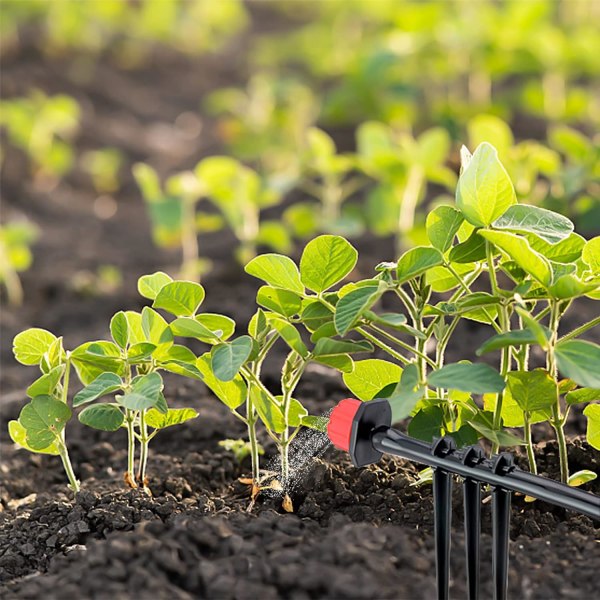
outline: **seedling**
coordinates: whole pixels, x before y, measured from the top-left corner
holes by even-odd
[[[94,187],[98,193],[112,193],[118,190],[120,186],[119,177],[119,172],[122,166],[123,161],[123,157],[120,151],[115,148],[105,148],[101,149],[88,151],[83,154],[81,164],[83,169],[91,177]]]
[[[323,130],[311,127],[306,134],[306,145],[303,162],[305,176],[299,187],[321,203],[320,212],[315,211],[312,204],[295,204],[284,213],[284,218],[301,237],[306,237],[307,229],[311,233],[318,231],[351,235],[361,234],[365,225],[363,218],[344,209],[345,202],[364,185],[364,179],[356,174],[356,161],[352,155],[339,154],[332,138]]]
[[[70,170],[73,162],[73,153],[70,143],[79,128],[80,110],[76,100],[66,95],[47,96],[38,90],[28,97],[5,100],[0,103],[0,123],[7,131],[9,140],[12,144],[25,152],[29,158],[35,175],[41,177],[47,177],[54,180],[58,179]]]
[[[408,240],[414,233],[416,211],[425,196],[428,182],[436,183],[451,188],[455,182],[455,175],[445,165],[450,149],[450,139],[448,134],[443,128],[434,128],[426,131],[416,138],[407,133],[401,133],[381,123],[367,122],[358,127],[357,136],[359,164],[365,173],[374,179],[378,185],[372,190],[369,199],[370,224],[374,231],[380,235],[394,234],[396,238],[396,246],[398,254],[409,245]],[[394,220],[390,215],[397,215]]]
[[[32,262],[33,258],[30,247],[35,241],[38,235],[37,228],[26,222],[14,222],[0,226],[0,284],[4,285],[9,303],[15,306],[21,305],[23,300],[23,290],[18,273],[28,270]]]
[[[456,206],[440,206],[430,213],[427,222],[428,246],[415,247],[401,255],[399,261],[380,264],[373,278],[347,284],[334,293],[329,289],[352,271],[357,253],[341,236],[322,236],[307,245],[298,269],[289,258],[267,254],[269,267],[253,273],[251,262],[247,270],[280,291],[287,311],[296,295],[303,306],[300,321],[316,339],[323,335],[346,337],[352,331],[387,353],[395,362],[372,359],[358,361],[343,375],[345,383],[360,400],[388,397],[395,421],[411,416],[408,432],[415,437],[429,442],[433,437],[448,434],[461,446],[475,443],[480,436],[491,440],[495,452],[500,447],[526,443],[532,473],[536,471],[530,428],[533,423],[548,420],[555,430],[560,450],[561,478],[567,483],[569,476],[564,426],[573,403],[595,401],[600,384],[595,365],[600,364],[600,346],[577,338],[600,322],[600,318],[593,319],[561,337],[557,334],[561,316],[580,296],[599,298],[598,238],[586,241],[573,232],[573,225],[564,216],[517,202],[513,187],[492,146],[483,143],[472,156],[463,149],[463,168],[458,185]],[[459,323],[466,318],[491,326],[494,335],[477,350],[479,355],[500,351],[500,371],[482,363],[445,363],[445,352]],[[402,308],[397,312],[378,313],[373,308],[384,294],[393,294]],[[586,409],[589,443],[597,447],[597,413],[592,405]],[[529,348],[538,344],[546,354],[545,369],[530,369]],[[488,274],[489,292],[471,290],[484,272]],[[526,442],[505,430],[504,426],[523,427]],[[474,400],[483,397],[483,406]]]
[[[71,353],[64,350],[62,339],[43,329],[33,328],[19,333],[15,338],[13,344],[13,352],[17,361],[24,365],[40,367],[41,375],[25,390],[29,400],[21,411],[18,420],[9,421],[8,428],[11,439],[19,446],[31,452],[36,453],[60,456],[72,492],[79,492],[79,482],[75,475],[70,458],[66,440],[65,428],[72,415],[72,411],[68,404],[69,385],[72,363]]]
[[[196,366],[197,357],[187,348],[174,343],[174,335],[185,325],[194,324],[208,335],[212,335],[211,329],[201,322],[217,323],[227,318],[217,315],[197,315],[198,309],[204,298],[204,289],[197,283],[186,281],[174,281],[166,274],[160,272],[140,278],[138,288],[141,295],[153,301],[153,308],[146,307],[140,312],[129,311],[116,313],[110,323],[112,342],[101,341],[84,344],[73,352],[74,363],[84,387],[74,398],[73,405],[77,407],[94,402],[81,411],[78,419],[86,425],[100,430],[115,431],[123,426],[128,432],[128,461],[124,479],[130,487],[147,486],[147,463],[150,442],[160,430],[183,423],[198,416],[197,411],[191,408],[173,409],[168,407],[163,390],[163,381],[159,371],[168,371],[185,377],[201,380],[203,376]],[[154,309],[161,309],[172,315],[179,316],[170,324]],[[135,471],[135,446],[137,440],[140,448],[137,475]],[[100,403],[96,401],[114,393],[114,401]]]

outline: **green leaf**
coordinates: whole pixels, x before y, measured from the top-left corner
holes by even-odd
[[[472,232],[468,239],[465,241],[452,248],[449,255],[449,260],[454,263],[461,264],[468,264],[484,260],[486,257],[486,244],[485,239],[478,234],[478,230]]]
[[[324,325],[329,323],[333,324],[333,320],[334,314],[330,309],[317,300],[318,301],[312,301],[306,304],[301,313],[301,320],[304,326],[310,331],[315,331]]]
[[[567,340],[556,345],[555,352],[558,368],[564,376],[571,379],[581,386],[595,388],[600,388],[600,346],[591,342],[580,340]]]
[[[367,312],[365,315],[371,322],[403,331],[407,321],[407,319],[405,315],[401,313],[383,313],[379,314]]]
[[[284,431],[286,427],[285,419],[281,410],[273,398],[269,396],[261,390],[253,386],[250,391],[252,403],[261,419],[268,429],[276,433],[280,433]]]
[[[480,363],[453,363],[445,366],[438,370],[433,372],[428,375],[428,383],[433,387],[452,389],[479,394],[490,392],[500,393],[505,387],[505,382],[498,372],[488,365]]]
[[[148,374],[136,377],[132,382],[131,391],[121,396],[117,396],[117,402],[129,410],[138,411],[145,410],[154,407],[159,403],[163,385],[162,377],[156,371]]]
[[[485,238],[505,253],[526,272],[543,285],[548,287],[552,278],[552,270],[547,259],[532,249],[527,240],[527,239],[516,234],[502,231],[480,230],[479,235]]]
[[[530,412],[547,409],[554,405],[556,402],[558,394],[557,384],[547,371],[541,369],[537,369],[532,371],[512,371],[507,374],[507,384],[510,391],[511,395],[523,411]]]
[[[31,398],[42,395],[52,395],[60,380],[64,371],[64,366],[57,366],[39,378],[28,387],[26,391],[27,396]]]
[[[306,408],[296,399],[292,398],[289,406],[287,418],[289,427],[299,427],[302,423],[303,419],[308,416],[308,412]]]
[[[542,325],[526,310],[520,306],[516,306],[515,309],[517,313],[521,318],[524,324],[535,336],[537,344],[541,346],[542,349],[547,350],[548,346],[548,329]]]
[[[593,274],[600,274],[600,235],[588,240],[583,248],[582,255],[582,260],[586,263]]]
[[[325,433],[327,432],[328,418],[321,416],[315,416],[309,415],[302,418],[302,425],[308,428],[316,430]]]
[[[335,309],[334,320],[335,327],[338,333],[343,336],[354,326],[366,310],[370,309],[380,296],[381,293],[379,285],[371,285],[355,289],[342,297],[337,304]]]
[[[197,339],[204,342],[214,344],[219,342],[221,331],[215,331],[208,328],[196,319],[189,317],[179,317],[170,324],[171,332],[176,336]]]
[[[84,388],[75,395],[73,399],[73,406],[76,407],[93,401],[101,397],[117,391],[122,387],[123,383],[119,376],[110,372],[105,372],[100,375]]]
[[[434,438],[440,436],[444,417],[442,409],[437,406],[430,406],[424,408],[417,412],[408,425],[408,433],[411,437],[428,442],[432,442]]]
[[[433,246],[444,254],[452,245],[455,236],[463,222],[464,218],[460,212],[455,207],[442,205],[437,207],[428,214],[426,221],[426,229],[429,240]]]
[[[504,430],[494,430],[492,422],[492,416],[485,412],[481,411],[476,416],[476,417],[468,422],[471,426],[487,439],[501,446],[512,446],[521,445],[524,443],[522,439]]]
[[[29,447],[36,451],[48,448],[59,436],[71,416],[71,409],[63,402],[45,394],[34,398],[24,406],[19,415],[19,423],[26,431],[26,440]]]
[[[457,287],[460,283],[460,280],[449,270],[444,266],[436,266],[426,272],[426,283],[431,286],[432,290],[437,293],[442,293]],[[459,276],[463,277],[474,270],[474,265],[470,264],[457,264],[452,264],[452,266]]]
[[[211,353],[211,360],[212,370],[215,376],[222,381],[231,381],[238,373],[240,369],[249,357],[253,348],[253,342],[252,338],[246,335],[238,338],[230,342],[217,345],[212,348]]]
[[[587,419],[587,428],[586,435],[587,441],[591,446],[597,450],[600,450],[600,404],[591,404],[585,408],[583,412]]]
[[[314,361],[344,373],[351,373],[354,368],[354,363],[350,356],[346,354],[339,355],[331,355],[314,357]]]
[[[107,431],[116,431],[120,428],[124,421],[124,416],[122,411],[117,407],[111,404],[96,404],[85,408],[80,412],[78,417],[79,421],[85,425],[98,430]]]
[[[30,446],[27,441],[27,430],[16,420],[11,420],[8,424],[8,429],[9,435],[13,442],[23,448],[31,452],[43,454],[56,455],[61,454],[55,441],[48,446],[40,449],[35,449]]]
[[[457,431],[448,432],[448,435],[454,439],[456,443],[458,448],[462,448],[468,446],[476,444],[479,438],[479,434],[472,426],[467,423],[459,427]]]
[[[152,354],[156,351],[157,345],[146,342],[139,342],[141,343],[136,343],[130,346],[127,352],[127,359],[129,363],[134,364],[146,361],[150,358]]]
[[[537,335],[529,329],[522,330],[515,330],[495,335],[487,340],[477,349],[476,354],[479,356],[488,352],[508,347],[537,344]],[[542,325],[546,341],[550,340],[550,330]]]
[[[163,309],[176,316],[193,316],[197,311],[205,296],[204,288],[198,283],[187,281],[173,281],[163,286],[158,293],[153,303],[153,307]]]
[[[212,365],[210,353],[206,353],[198,358],[195,365],[202,375],[204,384],[230,409],[234,410],[240,406],[246,401],[247,387],[241,376],[237,375],[231,380],[226,382],[222,381],[216,377],[212,371]]]
[[[51,332],[38,328],[30,328],[16,335],[13,341],[13,352],[17,361],[25,365],[35,365],[39,364],[43,356],[48,350],[53,342],[57,339]]]
[[[295,326],[284,320],[274,315],[269,317],[269,322],[275,329],[288,346],[303,358],[308,358],[308,350]]]
[[[162,429],[173,426],[178,425],[195,418],[200,414],[195,410],[191,408],[182,408],[180,409],[169,409],[166,414],[162,414],[155,409],[150,409],[146,414],[146,421],[147,425],[155,429]]]
[[[512,396],[508,387],[504,391],[502,398],[501,416],[504,427],[524,427],[524,415],[523,411]],[[497,402],[497,394],[484,394],[483,398],[484,406],[484,410],[494,412]],[[544,411],[536,411],[530,414],[529,421],[532,425],[538,423],[543,422],[548,420],[548,414]]]
[[[280,289],[268,286],[263,286],[257,291],[256,301],[259,305],[285,317],[290,318],[296,315],[300,312],[302,304],[302,298],[296,293],[284,289]]]
[[[409,416],[419,400],[423,397],[425,391],[424,387],[419,384],[419,376],[417,367],[414,363],[406,366],[402,373],[400,381],[393,392],[389,399],[390,404],[392,408],[392,421],[396,422]]]
[[[125,349],[129,342],[129,330],[127,316],[122,310],[113,316],[110,322],[110,327],[111,335],[114,341],[120,348]]]
[[[492,223],[492,228],[517,232],[526,232],[535,234],[549,243],[554,244],[569,237],[574,229],[573,223],[567,218],[562,215],[549,210],[534,206],[521,204],[509,207],[501,216]]]
[[[574,487],[578,487],[596,479],[597,479],[597,475],[595,472],[588,470],[582,470],[577,472],[570,475],[568,479],[568,485]]]
[[[149,307],[143,307],[141,319],[142,329],[145,337],[145,341],[155,344],[157,347],[156,354],[159,355],[167,350],[173,343],[173,334],[166,320],[156,311]]]
[[[212,313],[203,313],[196,316],[195,320],[213,332],[220,331],[221,333],[220,337],[222,341],[228,340],[235,331],[235,327],[236,325],[234,320],[224,315]],[[216,342],[207,342],[211,344]]]
[[[581,403],[588,403],[600,400],[600,389],[589,388],[583,387],[567,393],[565,397],[566,403],[570,405]]]
[[[528,241],[531,247],[546,258],[555,262],[564,263],[572,263],[576,261],[581,257],[584,246],[586,242],[585,238],[575,233],[555,244],[550,244],[543,239],[535,235],[525,233],[524,236]]]
[[[165,370],[182,376],[202,381],[203,377],[196,367],[194,363],[184,362],[185,361],[170,360],[172,361],[161,362],[159,367]]]
[[[359,399],[365,401],[372,400],[382,389],[391,384],[395,384],[400,381],[402,373],[402,368],[395,364],[381,359],[368,359],[354,362],[354,370],[350,373],[343,373],[343,379],[345,384],[354,395]]]
[[[315,292],[320,293],[328,289],[346,277],[354,268],[357,262],[358,254],[354,247],[346,240],[340,236],[328,235],[322,235],[309,242],[303,252],[300,263],[300,271],[302,283],[309,289]]]
[[[275,254],[264,254],[254,258],[246,265],[245,270],[248,274],[264,281],[272,287],[287,290],[302,295],[305,291],[304,285],[302,284],[298,268],[292,259],[283,255]]]
[[[549,288],[550,295],[557,299],[565,299],[576,298],[600,290],[600,277],[584,282],[574,275],[567,274],[557,278]]]
[[[483,227],[489,226],[497,219],[511,206],[517,203],[514,187],[505,169],[498,158],[496,149],[491,145],[484,142],[477,147],[468,164],[463,170],[458,181],[456,197],[457,205],[466,219],[474,226]]]
[[[143,276],[138,279],[137,289],[140,295],[151,300],[155,300],[162,287],[173,281],[171,277],[162,271],[159,271],[152,274]]]
[[[373,352],[373,346],[369,342],[363,341],[339,340],[328,338],[322,338],[317,341],[312,354],[320,357],[355,353],[360,352]]]
[[[143,329],[142,322],[142,314],[134,311],[124,311],[128,322],[129,338],[129,342],[132,344],[137,344],[146,341],[146,336]]]
[[[398,262],[397,269],[397,275],[398,283],[402,283],[424,273],[430,269],[443,263],[443,257],[440,251],[435,248],[420,246],[411,249],[402,255]]]

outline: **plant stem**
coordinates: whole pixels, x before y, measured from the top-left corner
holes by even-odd
[[[128,442],[127,470],[125,474],[125,481],[130,487],[135,488],[137,487],[135,476],[135,441],[134,422],[135,416],[133,411],[129,409],[126,409],[125,419],[127,424]]]
[[[6,289],[9,304],[13,306],[20,306],[23,301],[23,288],[19,276],[9,263],[0,267],[0,272],[2,275]],[[6,259],[6,263],[8,263],[8,259]]]
[[[418,347],[413,347],[394,336],[376,325],[370,324],[369,328],[383,336],[387,339],[395,343],[402,348],[414,354],[421,360],[427,362],[433,369],[437,365],[425,354],[423,350]],[[419,340],[424,344],[425,340]]]
[[[561,337],[559,341],[563,342],[577,337],[586,331],[600,324],[600,316],[599,316],[586,323],[575,329],[569,333]]]
[[[400,206],[398,222],[398,232],[396,240],[396,250],[398,255],[400,255],[405,246],[404,241],[404,237],[413,227],[416,207],[418,203],[425,174],[423,168],[419,165],[414,164],[410,167],[406,184],[403,191]]]
[[[400,362],[405,365],[409,365],[411,361],[379,339],[372,335],[363,328],[358,326],[355,330],[359,333],[366,339],[370,341],[375,345]],[[410,351],[414,353],[414,348],[409,346]]]
[[[559,448],[559,453],[561,480],[564,484],[568,482],[569,475],[568,458],[564,428],[565,419],[563,419],[560,401],[560,394],[557,393],[555,403],[552,409],[552,416],[551,423],[556,433],[557,441]],[[558,301],[550,300],[550,309],[551,307],[549,327],[551,333],[546,356],[546,361],[547,371],[556,382],[558,373],[555,354],[555,349],[558,339],[558,331],[560,316]]]
[[[65,442],[64,435],[64,430],[63,430],[61,439],[58,445],[59,452],[65,472],[69,481],[69,486],[74,493],[80,492],[80,485],[74,473],[68,450]]]
[[[200,280],[198,269],[199,249],[196,225],[195,202],[190,198],[184,198],[182,202],[183,206],[182,231],[182,277]]]
[[[253,489],[258,489],[260,478],[260,458],[256,430],[256,424],[257,420],[256,411],[252,402],[251,393],[251,385],[247,385],[246,404],[246,418],[248,434],[251,452],[251,463],[252,473]],[[257,369],[257,365],[253,365],[252,370]]]
[[[146,471],[148,455],[149,443],[147,426],[145,418],[146,410],[142,410],[140,413],[140,448],[141,446],[140,454],[140,458],[138,472],[138,481],[145,489],[147,484],[146,477]]]
[[[526,444],[527,453],[530,471],[530,472],[537,475],[537,468],[533,446],[531,432],[530,413],[525,410],[524,415],[524,436]]]

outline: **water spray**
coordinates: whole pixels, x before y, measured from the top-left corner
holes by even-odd
[[[434,528],[437,588],[439,600],[447,600],[449,591],[449,570],[452,484],[453,474],[463,478],[466,564],[469,600],[476,600],[479,595],[479,579],[481,516],[481,485],[486,484],[492,487],[493,579],[495,600],[505,600],[507,596],[510,510],[512,492],[518,492],[583,514],[600,521],[600,497],[546,478],[523,471],[515,465],[513,454],[505,452],[487,458],[479,445],[458,449],[452,437],[446,436],[429,443],[412,438],[391,427],[391,408],[388,400],[380,399],[364,402],[353,399],[344,399],[333,409],[327,430],[330,441],[338,448],[347,451],[356,467],[362,467],[379,461],[384,452],[433,467]]]

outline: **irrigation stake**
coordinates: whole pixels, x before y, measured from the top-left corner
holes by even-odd
[[[480,558],[481,514],[481,484],[475,479],[468,477],[463,480],[464,518],[465,542],[467,581],[468,596],[469,600],[477,600],[479,596]],[[473,467],[484,459],[484,454],[482,449],[478,447],[471,447],[464,454],[463,463]]]
[[[434,522],[437,588],[439,600],[447,600],[449,596],[450,550],[451,524],[452,492],[452,477],[450,473],[440,468],[435,468],[433,474]],[[432,455],[444,457],[456,448],[452,438],[445,437],[438,440],[432,449]]]
[[[492,492],[493,545],[492,562],[493,566],[494,600],[506,600],[507,596],[508,580],[509,541],[510,523],[511,492],[497,485]],[[495,459],[491,470],[496,473],[502,473],[512,470],[514,463],[514,457],[508,453],[501,453]]]

